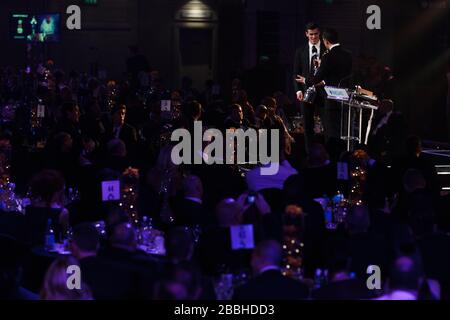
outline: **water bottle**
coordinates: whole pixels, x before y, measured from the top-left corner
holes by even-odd
[[[328,280],[328,271],[329,270],[325,269],[322,274],[321,281],[321,287],[325,286],[326,284],[327,286]]]
[[[344,200],[344,196],[343,195],[339,190],[336,195],[333,198],[333,202],[334,204],[338,204],[342,202]]]
[[[69,226],[62,235],[62,241],[65,252],[66,251],[70,250],[70,243],[72,239],[73,233],[73,229]]]
[[[314,280],[314,288],[316,289],[320,288],[323,280],[322,277],[322,271],[319,267],[318,269],[316,269]]]
[[[55,245],[55,235],[54,231],[52,227],[52,220],[50,219],[48,219],[47,226],[45,234],[45,248],[50,251],[51,250],[53,250]]]

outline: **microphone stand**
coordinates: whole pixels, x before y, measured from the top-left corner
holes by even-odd
[[[342,133],[343,128],[344,110],[344,101],[341,101],[341,121],[340,125],[341,131],[340,129],[341,140],[343,136],[343,131]],[[351,121],[350,117],[351,113],[350,110],[351,106],[349,104],[349,112],[348,127],[347,146],[347,151],[349,151],[350,147],[350,121]],[[353,77],[353,73],[341,79],[338,84],[338,88],[340,88],[343,81],[349,79]]]

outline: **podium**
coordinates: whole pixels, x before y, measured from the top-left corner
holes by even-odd
[[[374,113],[378,108],[376,104],[378,101],[376,97],[370,92],[357,87],[353,90],[328,86],[323,87],[327,95],[327,99],[336,101],[341,103],[341,132],[340,137],[347,142],[347,151],[351,151],[351,142],[355,142],[367,144],[372,124]],[[366,128],[366,132],[363,139],[363,132],[364,112],[370,112]]]

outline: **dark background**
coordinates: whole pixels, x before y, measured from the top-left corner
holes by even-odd
[[[180,68],[180,60],[196,62],[196,55],[188,54],[190,50],[202,51],[209,47],[211,52],[205,52],[199,59],[207,62],[209,74],[203,78],[212,78],[221,84],[225,93],[230,89],[230,82],[233,77],[246,74],[256,66],[261,55],[268,56],[273,67],[280,72],[278,79],[259,79],[261,86],[271,82],[293,97],[292,80],[292,65],[295,48],[305,43],[303,28],[307,21],[313,20],[324,26],[333,26],[341,33],[341,43],[353,52],[355,61],[361,58],[372,60],[378,65],[388,65],[393,68],[396,78],[396,107],[405,114],[410,131],[425,138],[440,141],[449,141],[449,110],[447,100],[447,74],[450,70],[449,65],[450,1],[444,0],[211,0],[203,0],[201,7],[206,13],[202,18],[191,18],[182,13],[198,3],[185,0],[99,0],[96,6],[85,5],[82,0],[1,0],[0,5],[0,66],[11,65],[22,67],[26,65],[26,45],[10,40],[9,17],[13,12],[58,12],[62,14],[62,26],[61,43],[44,45],[41,49],[35,49],[43,58],[52,57],[58,66],[67,71],[73,69],[96,73],[106,70],[106,78],[123,78],[129,45],[137,43],[149,60],[152,68],[160,70],[165,86],[173,88],[179,86],[183,72]],[[68,31],[65,27],[66,16],[65,11],[70,4],[78,4],[82,9],[82,31]],[[367,7],[373,4],[380,5],[382,12],[382,30],[370,30],[366,29]],[[207,28],[198,33],[191,28]],[[202,33],[206,38],[204,42],[200,40]]]

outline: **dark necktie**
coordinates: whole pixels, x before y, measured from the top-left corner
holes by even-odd
[[[316,46],[314,45],[312,48],[312,54],[310,64],[310,73],[313,74],[314,74],[315,70],[314,60],[316,59],[318,55],[318,51]]]

